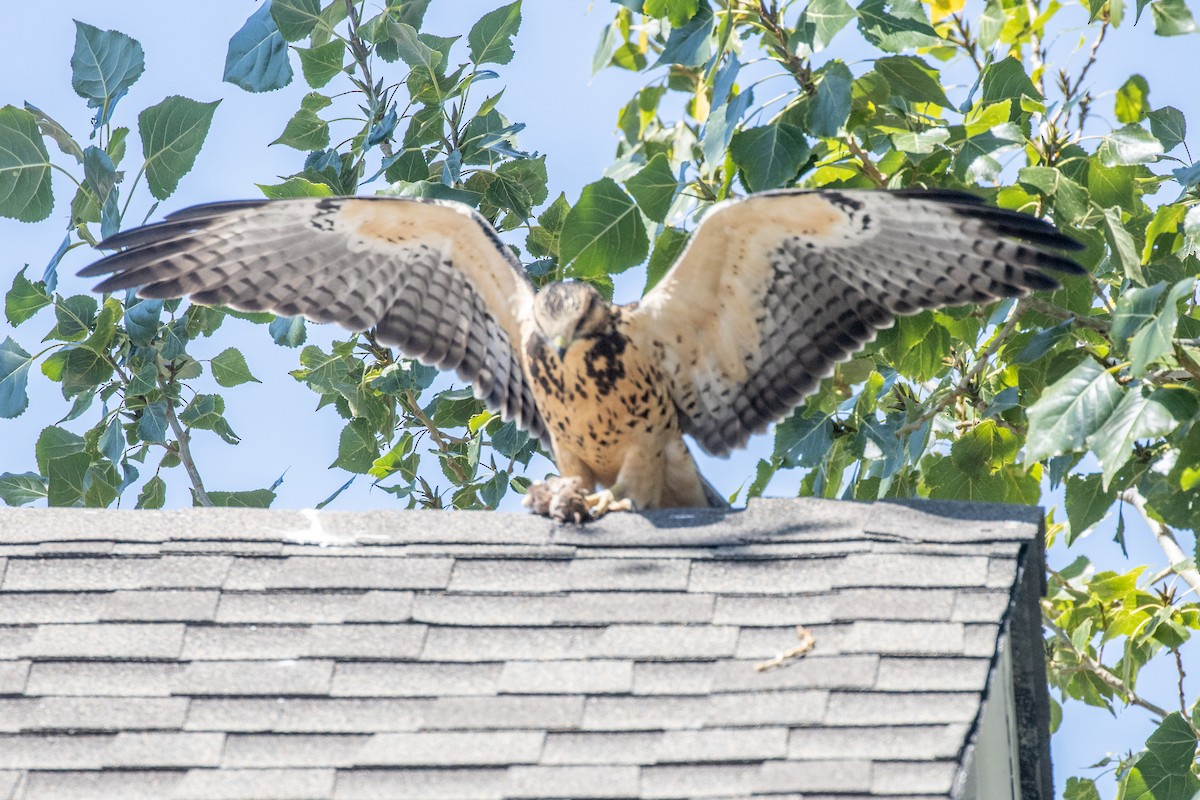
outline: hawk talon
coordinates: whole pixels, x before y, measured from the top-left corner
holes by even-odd
[[[585,496],[584,501],[589,509],[593,519],[597,519],[607,513],[617,511],[625,511],[632,512],[636,510],[636,506],[630,498],[626,497],[618,500],[611,489],[604,490]]]

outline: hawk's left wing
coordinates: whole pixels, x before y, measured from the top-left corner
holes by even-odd
[[[159,223],[118,233],[99,246],[121,250],[80,271],[83,276],[108,275],[95,289],[109,291],[138,287],[138,295],[149,298],[191,297],[195,302],[335,322],[358,332],[373,327],[379,342],[397,347],[407,356],[458,373],[491,408],[548,443],[548,437],[522,366],[521,349],[535,291],[520,264],[485,219],[461,203],[386,197],[330,197],[212,203],[178,211]]]
[[[960,192],[843,190],[835,191],[784,190],[757,194],[717,206],[707,214],[671,271],[628,314],[629,324],[640,342],[656,343],[685,432],[690,432],[707,452],[720,455],[744,444],[749,436],[786,415],[834,369],[899,316],[941,306],[980,303],[1059,285],[1047,272],[1082,273],[1076,262],[1042,248],[1079,248],[1076,242],[1036,217],[982,205],[976,197]]]

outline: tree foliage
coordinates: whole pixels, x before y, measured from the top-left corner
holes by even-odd
[[[952,308],[904,318],[836,372],[803,407],[781,425],[745,490],[757,496],[782,472],[799,471],[802,494],[868,500],[909,496],[1036,504],[1060,491],[1065,500],[1047,516],[1048,536],[1072,545],[1111,511],[1139,514],[1163,548],[1163,563],[1123,573],[1098,572],[1083,558],[1053,575],[1044,607],[1052,684],[1059,698],[1114,709],[1136,704],[1162,721],[1142,752],[1111,761],[1122,798],[1187,798],[1197,788],[1195,699],[1156,687],[1144,696],[1137,675],[1153,659],[1174,660],[1200,624],[1200,575],[1176,535],[1200,527],[1200,260],[1200,164],[1191,160],[1184,116],[1171,106],[1155,107],[1147,80],[1134,74],[1120,87],[1092,86],[1088,73],[1137,18],[1165,37],[1198,30],[1184,0],[1088,0],[1078,7],[1047,0],[988,0],[971,13],[961,0],[618,0],[592,59],[593,68],[638,72],[643,85],[616,114],[616,160],[573,201],[550,193],[545,158],[521,150],[498,84],[526,10],[518,0],[486,13],[457,38],[424,30],[426,0],[392,0],[381,9],[348,0],[275,0],[262,5],[228,43],[224,79],[248,92],[271,91],[300,78],[310,88],[274,143],[297,151],[295,172],[260,188],[266,197],[324,196],[369,191],[460,200],[494,221],[537,282],[573,276],[612,293],[612,276],[646,263],[646,286],[660,279],[704,210],[727,197],[784,186],[970,188],[996,205],[1050,218],[1086,246],[1079,258],[1092,275],[1056,291],[982,308]],[[495,507],[509,489],[523,490],[536,443],[483,409],[466,389],[433,389],[434,372],[377,345],[369,332],[323,348],[307,343],[305,321],[122,296],[60,295],[55,267],[65,252],[120,230],[134,192],[169,201],[219,118],[218,103],[171,96],[131,118],[120,99],[145,70],[140,42],[78,22],[72,85],[93,112],[76,134],[31,105],[0,108],[0,215],[35,223],[52,216],[57,192],[69,232],[40,280],[19,271],[5,297],[5,316],[14,328],[45,319],[44,349],[31,353],[32,330],[0,341],[0,418],[23,414],[33,365],[62,388],[65,414],[36,441],[36,471],[0,474],[0,498],[12,505],[111,506],[162,507],[167,481],[185,481],[198,504],[269,506],[278,485],[249,491],[208,491],[188,446],[192,435],[214,436],[237,446],[219,390],[257,379],[237,348],[211,354],[203,341],[232,316],[263,327],[280,347],[301,348],[293,375],[344,421],[332,467],[374,481],[409,507]],[[1068,797],[1099,796],[1090,776],[1069,782]],[[874,51],[872,60],[855,60],[839,48],[857,38]],[[135,128],[142,155],[131,159],[126,142]],[[1065,51],[1083,31],[1074,60]]]

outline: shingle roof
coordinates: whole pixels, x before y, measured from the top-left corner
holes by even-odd
[[[50,510],[0,510],[0,798],[422,798],[947,797],[956,793],[1005,619],[1036,637],[1018,650],[1017,712],[1027,719],[1023,777],[1035,798],[1049,780],[1036,600],[1040,583],[1040,513],[1012,506],[775,500],[753,502],[745,512],[671,511],[610,517],[581,529],[557,528],[529,515],[430,511],[350,513],[223,510],[158,512]],[[816,636],[813,651],[776,669],[756,672],[755,665],[797,645],[797,624]]]

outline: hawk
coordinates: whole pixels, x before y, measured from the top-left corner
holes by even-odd
[[[1080,246],[1041,218],[988,206],[967,192],[846,190],[775,190],[717,204],[705,215],[671,269],[639,302],[614,306],[586,282],[554,282],[537,291],[519,262],[482,215],[456,202],[386,197],[337,197],[219,202],[190,207],[153,224],[112,235],[100,247],[119,250],[81,271],[84,276],[108,275],[95,289],[108,292],[137,287],[141,298],[190,297],[194,302],[335,322],[355,332],[373,328],[378,341],[472,383],[475,397],[540,440],[553,456],[562,478],[535,485],[527,499],[537,512],[575,521],[613,509],[722,506],[725,500],[703,479],[683,437],[688,433],[706,453],[724,455],[787,414],[833,370],[899,316],[948,305],[980,303],[1060,286],[1052,275],[1084,272],[1059,251]]]

